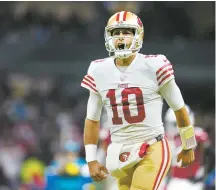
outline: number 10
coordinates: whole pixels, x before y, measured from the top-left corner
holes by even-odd
[[[129,124],[142,122],[145,118],[145,113],[143,97],[142,92],[140,88],[135,87],[133,88],[128,88],[124,89],[121,93],[122,101],[122,107],[125,119]],[[112,107],[113,115],[113,116],[112,120],[113,124],[118,125],[123,124],[122,118],[120,116],[119,118],[117,106],[115,93],[115,89],[110,89],[107,94],[106,97],[110,99],[110,103]],[[135,116],[131,116],[130,110],[129,107],[129,103],[128,98],[129,94],[133,94],[136,96],[137,108],[138,114]]]

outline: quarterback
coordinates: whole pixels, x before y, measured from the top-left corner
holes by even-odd
[[[162,107],[164,98],[175,114],[178,126],[179,133],[181,137],[182,149],[177,158],[183,168],[194,162],[194,153],[193,149],[196,145],[194,132],[194,128],[191,124],[181,93],[175,81],[173,66],[164,55],[146,55],[138,53],[142,46],[144,35],[144,27],[139,17],[131,12],[123,11],[115,14],[109,19],[105,31],[105,45],[110,57],[93,61],[91,63],[86,74],[81,82],[81,86],[89,90],[90,93],[87,105],[87,114],[85,122],[84,136],[84,140],[86,156],[91,177],[96,181],[101,181],[110,175],[116,178],[119,190],[157,190],[159,187],[170,166],[171,160],[171,154],[168,141],[164,135],[164,129],[162,121]],[[103,105],[107,112],[111,138],[111,142],[107,150],[106,167],[97,161],[97,147],[101,112]]]

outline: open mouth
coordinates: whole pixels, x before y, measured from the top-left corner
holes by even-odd
[[[118,44],[118,49],[121,50],[125,49],[125,44]]]

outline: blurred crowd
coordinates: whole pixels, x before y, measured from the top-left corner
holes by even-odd
[[[76,103],[64,96],[58,95],[58,91],[53,83],[53,81],[48,78],[32,78],[28,76],[20,74],[11,74],[7,75],[5,72],[1,76],[1,88],[0,97],[1,105],[0,119],[1,123],[0,132],[0,171],[2,177],[0,177],[0,185],[8,185],[14,189],[17,190],[21,179],[25,184],[26,178],[22,176],[22,173],[28,175],[21,170],[23,161],[30,158],[38,158],[43,166],[49,164],[55,154],[63,151],[63,148],[68,140],[72,140],[78,143],[82,143],[82,133],[83,123],[81,126],[78,116],[75,121],[73,113],[76,105]],[[84,117],[83,113],[80,118]],[[27,180],[31,180],[29,176]]]
[[[39,184],[39,189],[43,189],[44,185],[44,176],[48,165],[62,153],[71,152],[65,148],[68,141],[79,143],[78,157],[84,158],[84,154],[82,141],[83,127],[87,97],[87,92],[78,93],[79,83],[75,86],[67,84],[67,77],[61,77],[57,78],[50,76],[30,75],[4,68],[0,73],[0,168],[0,190],[32,190],[33,188],[26,186],[30,183],[35,183]],[[50,41],[56,38],[66,41],[70,38],[71,40],[84,41],[89,44],[93,40],[98,40],[103,39],[104,26],[109,16],[115,12],[120,10],[127,9],[139,14],[145,24],[148,40],[157,38],[168,39],[173,39],[177,37],[181,37],[189,40],[213,40],[215,31],[214,28],[214,2],[204,3],[206,2],[186,2],[106,2],[26,2],[0,2],[0,44],[9,43],[21,43],[28,35],[43,42]],[[212,105],[206,105],[205,111],[198,105],[191,105],[195,112],[196,116],[197,124],[208,132],[210,140],[210,145],[205,156],[207,160],[206,169],[209,173],[214,165],[215,148],[214,144],[215,140],[215,113]],[[102,134],[102,139],[106,139],[107,134]],[[73,95],[69,92],[73,89]],[[190,99],[187,95],[185,99]]]
[[[24,31],[28,31],[30,35],[40,39],[43,41],[52,40],[52,37],[64,38],[64,36],[70,34],[70,38],[79,40],[93,38],[94,40],[98,40],[97,35],[103,35],[103,29],[110,15],[121,10],[130,10],[135,13],[139,14],[140,18],[144,18],[143,22],[146,29],[146,34],[150,40],[155,37],[172,39],[177,37],[181,37],[201,40],[208,39],[214,39],[214,2],[204,3],[206,2],[196,2],[195,4],[192,2],[156,2],[152,1],[142,2],[63,2],[0,2],[0,39],[9,35],[12,41],[16,40],[16,35],[11,36],[11,33]]]

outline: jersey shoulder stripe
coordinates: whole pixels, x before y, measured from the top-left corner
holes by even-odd
[[[145,58],[148,63],[148,65],[153,69],[153,73],[154,71],[156,77],[157,83],[159,87],[160,88],[170,80],[174,78],[174,70],[172,65],[168,59],[167,60],[166,56],[160,54],[158,55],[145,55]]]

